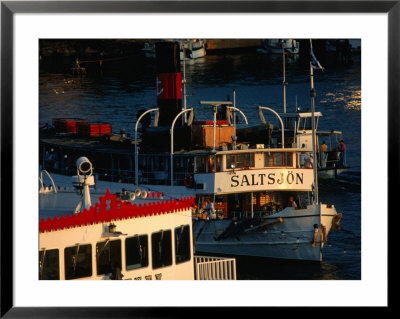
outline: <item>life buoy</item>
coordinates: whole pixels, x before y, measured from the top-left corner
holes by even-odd
[[[189,188],[191,188],[193,185],[193,178],[192,174],[187,174],[184,179],[184,185]]]

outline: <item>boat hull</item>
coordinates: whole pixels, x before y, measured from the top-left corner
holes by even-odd
[[[334,178],[341,174],[349,169],[349,167],[338,168],[332,167],[334,168],[318,168],[318,177],[324,179]]]
[[[257,243],[238,243],[230,245],[222,244],[220,246],[211,244],[202,244],[196,245],[196,253],[219,254],[235,256],[247,256],[280,259],[297,260],[320,261],[322,260],[322,253],[320,247],[310,247],[310,243],[304,244],[289,244],[261,243],[255,242]]]
[[[244,219],[235,221],[227,220],[196,220],[193,225],[196,253],[211,253],[241,256],[266,257],[270,258],[318,261],[322,261],[322,250],[332,225],[333,218],[337,213],[333,207],[329,208],[325,205],[321,205],[321,216],[317,214],[319,206],[311,206],[306,209],[297,210],[288,208],[277,214],[260,219]]]
[[[186,60],[188,60],[200,58],[206,56],[206,50],[204,48],[200,48],[198,49],[197,49],[190,51],[190,56],[185,56]],[[180,59],[182,60],[184,59],[183,52],[180,52]]]

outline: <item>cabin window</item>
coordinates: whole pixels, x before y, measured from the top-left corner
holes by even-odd
[[[283,158],[282,153],[274,153],[274,166],[284,166],[284,156]]]
[[[273,158],[273,153],[267,154],[269,153],[265,153],[265,166],[269,167],[274,165]]]
[[[39,279],[42,280],[59,280],[60,278],[59,267],[59,250],[57,249],[53,249],[49,250],[43,250],[39,251]]]
[[[311,130],[312,128],[311,118],[309,117],[307,118],[301,118],[299,122],[299,129],[302,130]]]
[[[65,269],[65,278],[66,280],[79,278],[88,277],[92,276],[92,248],[90,244],[86,245],[77,245],[72,247],[68,247],[64,249]]]
[[[245,167],[254,167],[254,153],[246,153],[242,154],[234,154],[226,155],[226,165],[228,169],[232,167],[232,164],[234,164],[236,168]]]
[[[265,165],[266,167],[277,166],[293,166],[293,158],[292,153],[280,152],[275,152],[273,153],[265,153]]]
[[[137,235],[126,239],[125,243],[126,265],[126,269],[129,270],[136,269],[148,266],[148,235]]]
[[[296,118],[285,118],[284,120],[285,122],[285,126],[284,124],[285,129],[293,129],[295,128]]]
[[[172,249],[171,230],[163,230],[152,234],[151,238],[152,242],[152,260],[153,264],[152,265],[154,269],[171,265],[172,263]]]
[[[220,155],[218,156],[216,156],[216,171],[223,171],[223,167],[222,165],[223,161],[222,160],[222,156]]]
[[[288,166],[293,166],[293,153],[287,152],[289,153],[285,153],[285,165]]]
[[[195,160],[196,165],[195,168],[195,173],[208,173],[215,172],[215,156],[197,156]]]
[[[195,160],[195,173],[202,173],[206,172],[206,162],[205,157],[201,156],[197,156]]]
[[[303,130],[312,130],[312,122],[311,117],[308,117],[304,118],[300,118],[299,121],[299,125],[298,127],[300,131]],[[318,119],[318,117],[315,117],[314,124],[315,125],[315,129],[317,129]]]
[[[190,260],[190,229],[189,225],[182,225],[182,226],[175,228],[175,236],[176,258],[176,264],[177,264]]]
[[[103,242],[98,242],[96,245],[97,275],[112,273],[117,268],[121,269],[121,240],[115,240],[111,241],[107,240]]]

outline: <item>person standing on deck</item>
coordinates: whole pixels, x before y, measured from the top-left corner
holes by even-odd
[[[304,167],[307,168],[313,168],[313,155],[311,154],[306,158]]]
[[[304,168],[307,156],[307,153],[303,151],[299,154],[299,159],[301,169],[302,168]],[[302,149],[306,148],[305,147],[305,144],[302,144]]]
[[[324,140],[320,147],[320,164],[322,168],[326,168],[327,155],[328,147]]]
[[[213,202],[212,202],[210,198],[207,199],[206,211],[209,219],[216,219],[216,213]]]
[[[340,154],[339,166],[343,166],[342,167],[346,165],[346,146],[343,140],[341,140],[339,144],[339,148],[341,153]]]

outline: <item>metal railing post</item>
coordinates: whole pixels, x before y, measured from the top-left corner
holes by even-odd
[[[141,119],[147,114],[154,111],[158,111],[160,109],[156,108],[155,108],[148,110],[141,114],[138,119],[135,125],[135,184],[137,187],[138,183],[138,156],[137,139],[137,133],[138,125]]]
[[[259,106],[259,110],[264,109],[265,109],[275,114],[279,120],[281,125],[282,133],[282,148],[284,148],[284,127],[283,122],[281,118],[277,112],[272,109],[268,107],[263,106]]]
[[[170,158],[171,164],[170,162],[171,180],[171,188],[173,185],[173,152],[174,154],[173,141],[174,137],[173,134],[173,130],[177,119],[184,113],[191,111],[193,111],[193,108],[188,108],[190,109],[185,109],[180,112],[174,119],[171,126],[170,133],[171,139],[170,154]]]

